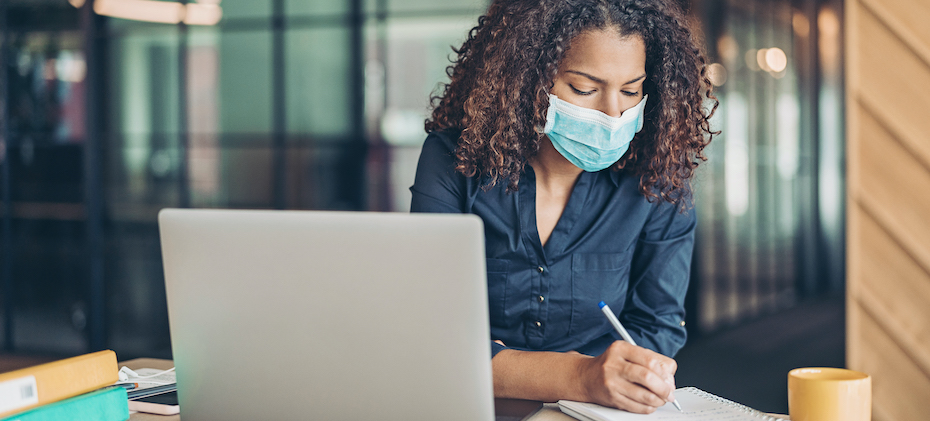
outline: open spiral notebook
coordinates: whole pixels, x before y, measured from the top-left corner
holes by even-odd
[[[561,411],[570,416],[582,421],[628,421],[643,420],[692,421],[698,420],[703,421],[719,420],[734,421],[776,421],[780,419],[748,407],[693,387],[676,388],[675,395],[684,410],[680,413],[670,402],[651,414],[637,414],[617,409],[604,407],[596,404],[562,400],[558,402]]]

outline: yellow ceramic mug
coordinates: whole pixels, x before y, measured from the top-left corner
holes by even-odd
[[[792,421],[871,421],[871,378],[867,374],[851,370],[836,368],[799,368],[790,371],[788,377],[788,393],[789,413]]]

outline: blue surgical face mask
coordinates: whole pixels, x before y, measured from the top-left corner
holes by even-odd
[[[577,106],[560,99],[550,93],[545,127],[543,131],[550,140],[556,150],[573,164],[585,171],[594,172],[607,168],[619,160],[627,150],[635,134],[642,130],[647,95],[635,106],[623,112],[620,117],[612,117],[600,111]]]

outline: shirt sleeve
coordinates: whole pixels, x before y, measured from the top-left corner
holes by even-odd
[[[454,159],[455,139],[447,133],[435,132],[429,135],[424,143],[419,159],[414,184],[410,189],[412,194],[411,213],[423,212],[442,213],[466,213],[469,193],[468,180],[461,174],[455,171]],[[492,358],[507,347],[490,340]]]
[[[684,315],[684,302],[690,278],[690,269],[696,223],[696,215],[692,205],[682,212],[680,205],[663,202],[659,202],[643,229],[635,249],[631,268],[630,287],[624,308],[619,316],[630,334],[639,345],[672,358],[686,342],[687,333],[683,325]]]
[[[411,212],[460,213],[465,213],[464,205],[466,198],[466,181],[463,175],[455,171],[454,158],[455,141],[446,133],[440,132],[434,132],[429,135],[425,141],[418,162],[414,184],[410,188],[412,195]]]

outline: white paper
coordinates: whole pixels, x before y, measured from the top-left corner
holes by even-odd
[[[716,397],[712,395],[694,388],[683,388],[675,390],[675,396],[684,410],[680,413],[672,404],[668,403],[651,414],[637,414],[617,409],[607,408],[596,404],[564,401],[558,403],[597,420],[614,421],[658,420],[669,421],[743,421],[776,420],[759,412]]]

